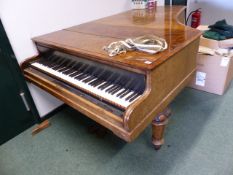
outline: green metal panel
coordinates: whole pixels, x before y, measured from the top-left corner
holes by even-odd
[[[16,59],[10,44],[3,27],[3,26],[0,20],[0,144],[1,144],[10,139],[39,121],[39,116],[34,104],[27,87]],[[27,101],[31,111],[27,111],[27,110],[20,94],[24,92],[26,101]]]

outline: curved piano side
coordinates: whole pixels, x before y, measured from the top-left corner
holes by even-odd
[[[171,57],[150,71],[147,71],[146,76],[146,90],[141,98],[136,102],[129,107],[125,114],[124,119],[124,127],[128,132],[127,141],[131,141],[135,139],[153,120],[157,115],[167,108],[167,107],[180,91],[187,85],[191,78],[194,74],[196,69],[196,56],[199,44],[200,33],[197,33],[189,38],[187,36],[186,31],[190,31],[195,30],[182,24],[184,18],[180,17],[184,14],[185,9],[181,9],[178,13],[172,20],[172,27],[178,32],[184,31],[184,38],[186,45],[177,45],[172,43],[177,41],[179,36],[175,36],[170,43],[169,49],[171,48],[171,44],[177,46],[167,53]]]

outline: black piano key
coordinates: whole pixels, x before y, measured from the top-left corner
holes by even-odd
[[[107,90],[105,91],[109,93],[110,93],[118,87],[119,86],[115,84]]]
[[[58,64],[54,66],[51,68],[54,70],[56,70],[60,68],[60,64]]]
[[[52,69],[57,71],[58,70],[64,67],[65,66],[63,66],[59,64],[59,65],[53,67]]]
[[[117,94],[117,97],[121,95],[130,90],[129,87],[129,85],[133,82],[131,81],[130,81],[123,86],[125,90]]]
[[[106,82],[106,80],[101,80],[99,83],[97,82],[98,85],[102,84],[101,86],[98,87],[98,89],[103,90],[104,88],[102,88],[108,86],[108,84],[111,84],[111,83]],[[103,82],[104,84],[102,84]],[[105,82],[105,83],[104,83]]]
[[[56,70],[59,72],[61,72],[64,73],[62,72],[68,69],[68,67],[64,67],[63,68]]]
[[[66,74],[72,77],[76,76],[80,67],[84,64],[82,63],[78,63],[74,65],[72,65],[72,68],[66,72]]]
[[[135,92],[133,93],[124,100],[127,101],[128,101],[138,93]]]
[[[78,68],[76,74],[77,75],[81,73],[83,73],[83,71],[89,66],[86,64],[84,64]]]
[[[67,66],[70,61],[71,60],[65,59],[64,58],[64,62],[61,63],[62,66],[67,67]]]
[[[116,87],[116,84],[111,84],[112,86],[107,88],[105,91],[106,92],[110,93],[108,92],[110,91]]]
[[[112,84],[114,81],[114,79],[110,80],[107,80],[107,83],[103,84],[102,87],[99,87],[100,90],[105,90],[106,91],[111,84],[112,86]]]
[[[78,75],[74,78],[77,79],[79,80],[83,75],[86,75],[82,72],[80,73],[83,73]]]
[[[51,62],[51,64],[48,64],[47,67],[52,68],[58,65],[56,64],[58,63]]]
[[[90,76],[90,77],[82,81],[85,83],[87,83],[91,81],[97,77],[94,76]]]
[[[100,81],[102,83],[108,79],[112,74],[112,72],[108,71],[104,70],[106,71],[104,71],[99,75],[97,75],[98,81],[92,82],[93,87],[94,86],[99,85]]]
[[[53,55],[51,55],[45,59],[49,62],[47,62],[47,66],[50,68],[55,66],[56,65],[57,65],[56,61],[57,57]]]
[[[104,78],[107,83],[108,84],[103,84],[103,85],[98,88],[102,90],[104,89],[108,86],[112,84],[115,80],[116,79],[117,79],[119,75],[111,72],[112,73],[106,74],[108,75]]]
[[[105,84],[105,86],[104,87],[99,90],[101,90],[106,92],[107,89],[111,87],[112,87],[113,84],[109,82],[110,83]]]
[[[50,62],[47,60],[43,58],[41,59],[38,61],[37,60],[38,63],[43,65],[44,66],[50,67],[49,66]]]
[[[84,66],[81,68],[80,67],[80,72],[84,73],[80,75],[79,75],[76,77],[74,78],[78,79],[82,79],[82,77],[84,77],[88,74],[86,72],[92,67],[88,65],[86,65]]]
[[[62,64],[60,63],[64,62],[65,58],[60,56],[56,56],[55,54],[55,59],[56,57],[55,62],[58,64]]]
[[[104,90],[106,86],[107,87],[110,83],[106,82],[105,83],[98,87],[98,89]]]
[[[116,91],[114,90],[116,90],[121,87],[118,85],[116,85],[112,88],[110,88],[112,89],[107,92],[111,94],[113,94],[111,93]]]
[[[63,57],[55,56],[53,57],[55,57],[54,62],[60,65],[65,59]]]
[[[93,81],[91,83],[87,83],[92,86],[96,83],[100,81],[98,78],[97,79]]]
[[[54,70],[58,70],[64,67],[65,67],[65,66],[68,61],[68,60],[62,57],[61,56],[61,61],[59,61],[58,66],[53,67]]]
[[[131,80],[130,80],[126,83],[124,87],[126,89],[118,94],[117,93],[117,97],[123,98],[121,97],[124,97],[127,93],[128,95],[128,91],[129,93],[134,86],[134,82],[132,78]]]
[[[94,68],[96,69],[92,70],[91,74],[90,72],[90,77],[87,79],[83,81],[86,82],[86,83],[94,79],[95,77],[96,79],[96,75],[102,74],[100,73],[104,70],[98,68]]]
[[[120,81],[118,80],[114,81],[112,84],[114,85],[105,90],[106,92],[110,93],[114,90],[119,86],[119,85],[116,83]]]
[[[86,83],[87,83],[96,78],[95,74],[96,75],[98,75],[104,70],[96,68],[94,69],[92,69],[90,73],[89,72],[90,77],[84,80],[82,81]]]
[[[126,97],[126,96],[132,92],[134,92],[132,90],[128,90],[128,91],[121,95],[119,98],[121,98],[121,99]]]
[[[90,77],[93,79],[89,79],[88,77],[88,80],[86,79],[82,81],[87,84],[93,81],[96,77]]]
[[[72,68],[71,68],[68,70],[64,71],[64,74],[68,75],[74,73],[76,70]]]
[[[79,79],[81,81],[88,77],[89,76],[91,75],[85,74]]]
[[[93,87],[96,87],[104,82],[104,80],[100,80],[94,84]]]
[[[82,72],[73,78],[75,78],[75,79],[79,80],[82,75],[84,75]]]
[[[74,77],[78,75],[79,74],[81,73],[77,71],[73,72],[75,73],[69,74],[70,77]]]
[[[96,68],[94,66],[90,66],[82,72],[84,73],[80,78],[79,76],[79,80],[82,80],[86,78],[92,74],[95,70]]]
[[[69,67],[61,72],[64,73],[62,74],[69,75],[69,72],[68,71],[72,70],[74,73],[74,69],[73,71],[72,68]]]
[[[72,64],[72,61],[67,61],[67,62],[63,69],[60,69],[59,72],[61,72],[65,74],[66,71],[71,69],[73,67],[69,66]]]
[[[120,81],[122,77],[118,75],[118,78],[117,76],[113,77],[114,78],[109,81],[113,83],[110,83],[114,85],[110,87],[105,90],[105,92],[108,92],[116,87]]]
[[[55,60],[58,58],[56,56],[52,56],[54,57],[54,61],[51,60],[48,61],[52,63],[47,66],[51,68],[52,68],[59,65],[60,64],[56,61]],[[62,60],[61,57],[60,60]]]
[[[88,84],[95,87],[98,85],[99,85],[104,82],[107,78],[108,77],[111,75],[110,71],[103,71],[99,76],[98,75],[96,80],[91,82],[91,83]]]
[[[125,90],[119,94],[118,93],[117,97],[122,98],[131,92],[131,90],[129,89],[127,89]]]
[[[118,87],[110,93],[113,95],[120,91],[121,89],[122,91],[122,87],[120,86],[118,86]]]
[[[131,102],[137,98],[140,94],[137,94],[130,99],[129,98],[129,102]]]
[[[119,83],[121,85],[116,85],[114,88],[109,91],[109,93],[113,95],[119,91],[123,89],[123,87],[128,80],[128,78],[122,78]]]
[[[78,64],[74,62],[71,62],[68,66],[67,64],[68,69],[64,71],[65,74],[69,74],[75,71],[75,70],[74,66]],[[72,64],[71,65],[71,63],[72,63]]]

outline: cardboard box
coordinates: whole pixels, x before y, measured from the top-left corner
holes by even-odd
[[[233,47],[233,38],[219,41],[206,38],[205,38],[202,36],[201,35],[200,44],[202,46],[208,47],[213,49],[224,48],[229,48]],[[202,32],[207,31],[205,30],[209,30],[208,25],[201,25],[196,28]]]
[[[233,47],[233,39],[228,39],[219,41],[206,38],[205,38],[202,36],[201,35],[200,44],[202,46],[208,47],[214,49],[225,48],[229,48]]]
[[[204,55],[198,54],[197,59],[197,70],[196,74],[189,85],[189,87],[220,95],[223,95],[226,90],[228,87],[233,77],[233,58],[228,57],[216,56]]]
[[[233,78],[233,57],[227,57],[216,55],[218,54],[212,55],[208,55],[198,54],[197,57],[197,70],[190,84],[189,83],[189,87],[215,94],[222,95],[223,95],[226,90],[229,86],[231,81]],[[233,39],[231,39],[219,41],[205,38],[201,36],[200,42],[200,46],[203,46],[214,50],[213,54],[216,51],[223,54],[225,50],[230,55],[232,55],[232,50],[229,53],[227,50],[222,48],[228,48],[233,47]],[[208,26],[200,26],[197,28],[203,32],[208,29]]]

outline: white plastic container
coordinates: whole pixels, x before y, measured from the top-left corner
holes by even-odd
[[[147,0],[132,0],[132,9],[146,9],[147,7]]]

